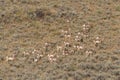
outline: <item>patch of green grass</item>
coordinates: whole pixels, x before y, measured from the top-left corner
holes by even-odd
[[[120,5],[116,7],[116,11],[120,11]]]

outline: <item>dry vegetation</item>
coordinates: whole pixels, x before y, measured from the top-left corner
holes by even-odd
[[[0,0],[0,80],[120,80],[120,4],[120,0]]]

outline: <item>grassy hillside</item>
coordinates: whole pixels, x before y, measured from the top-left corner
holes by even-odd
[[[0,80],[120,80],[120,0],[0,0]]]

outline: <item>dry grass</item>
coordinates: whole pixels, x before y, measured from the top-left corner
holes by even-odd
[[[119,0],[88,0],[48,0],[1,0],[0,3],[0,79],[3,80],[120,80],[120,40],[120,11]]]

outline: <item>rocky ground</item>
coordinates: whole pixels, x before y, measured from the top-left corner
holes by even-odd
[[[120,4],[120,0],[0,0],[0,80],[120,80]]]

